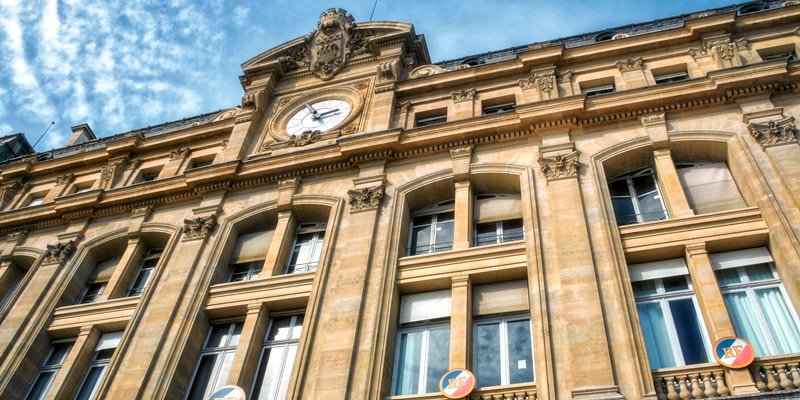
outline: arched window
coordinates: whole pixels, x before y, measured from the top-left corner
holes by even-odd
[[[615,215],[618,225],[625,225],[667,219],[668,213],[657,182],[656,174],[653,168],[649,167],[618,176],[610,180],[608,184]]]
[[[454,200],[450,199],[412,212],[409,238],[408,255],[415,255],[432,253],[451,250],[453,245],[454,211]]]

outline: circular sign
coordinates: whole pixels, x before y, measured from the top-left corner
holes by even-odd
[[[440,392],[449,399],[462,399],[471,393],[475,387],[476,383],[476,380],[473,374],[467,369],[454,369],[444,374],[439,383]]]
[[[207,397],[207,400],[246,400],[246,396],[245,391],[241,388],[237,386],[233,385],[229,385],[218,388]]]
[[[714,347],[714,355],[717,361],[724,366],[735,369],[744,368],[751,364],[755,357],[755,350],[751,344],[744,339],[737,337],[726,337],[718,340]]]

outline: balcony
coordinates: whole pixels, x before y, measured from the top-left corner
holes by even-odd
[[[795,354],[789,355],[774,356],[757,358],[751,366],[751,370],[758,389],[763,392],[768,392],[786,391],[796,389],[800,389],[800,355]]]
[[[480,388],[474,391],[465,399],[472,400],[537,400],[536,384],[532,383],[517,384]],[[388,400],[447,400],[443,395],[436,393],[427,393],[429,394],[398,396],[393,396],[386,399]]]

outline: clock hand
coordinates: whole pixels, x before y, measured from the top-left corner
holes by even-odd
[[[305,105],[308,110],[311,111],[312,114],[312,118],[317,119],[321,118],[319,112],[310,105],[311,104],[306,103]]]
[[[328,115],[331,114],[335,113],[339,111],[339,109],[333,109],[328,111],[326,111],[318,114],[320,118]]]

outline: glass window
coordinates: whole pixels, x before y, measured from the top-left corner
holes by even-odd
[[[737,335],[746,339],[754,346],[759,356],[769,356],[800,352],[800,332],[796,313],[788,299],[783,286],[772,263],[759,263],[732,268],[720,269],[716,271],[718,282],[722,290],[725,302]]]
[[[32,197],[28,204],[26,205],[29,207],[37,206],[43,204],[44,200],[44,196],[39,196],[41,197]]]
[[[509,102],[505,102],[500,104],[489,105],[485,105],[482,110],[484,115],[493,114],[497,114],[509,112],[514,111],[516,105],[514,101]]]
[[[70,341],[57,341],[52,343],[50,352],[42,365],[25,398],[27,400],[40,400],[44,399],[50,388],[55,377],[60,370],[74,343],[71,339]]]
[[[451,250],[453,242],[454,213],[452,210],[453,204],[453,200],[449,200],[416,212],[412,214],[410,232],[408,255],[415,255],[432,253]]]
[[[324,241],[326,223],[304,223],[299,225],[290,257],[287,265],[286,272],[288,274],[312,271],[316,270]]]
[[[483,223],[476,224],[475,231],[475,246],[481,246],[522,240],[524,239],[523,228],[523,222],[521,218],[512,220]]]
[[[101,385],[108,366],[122,335],[122,331],[103,334],[98,342],[97,346],[93,355],[92,360],[74,399],[77,400],[92,400],[96,398],[97,392]]]
[[[633,289],[642,331],[651,368],[655,369],[709,362],[711,356],[707,344],[709,342],[695,298],[692,286],[688,275],[670,275],[659,277],[661,278],[633,281]]]
[[[532,341],[530,319],[526,317],[506,317],[498,319],[482,320],[475,322],[473,336],[474,366],[476,378],[481,387],[513,384],[527,382],[533,382],[535,378],[533,360]]]
[[[263,260],[256,261],[236,264],[231,266],[231,274],[228,282],[236,282],[257,279],[263,268],[264,262]]]
[[[586,88],[582,88],[581,93],[586,95],[586,97],[591,97],[604,94],[611,93],[615,92],[615,85],[612,83],[608,84]]]
[[[252,393],[252,400],[280,400],[285,399],[302,329],[304,314],[295,315],[273,318],[270,322],[270,326],[266,335],[259,365]]]
[[[0,300],[0,310],[8,303],[12,296],[17,290],[22,282],[27,271],[20,268],[12,262],[6,273],[7,277],[6,281],[4,285],[5,287],[0,289],[1,290],[6,289]]]
[[[618,225],[625,225],[667,219],[668,215],[656,179],[656,175],[652,168],[647,168],[612,179],[608,184],[613,207]]]
[[[209,332],[198,362],[198,365],[189,390],[186,397],[187,400],[205,400],[215,388],[225,385],[240,337],[242,329],[242,322],[220,324],[212,325]]]
[[[86,286],[77,304],[86,304],[95,302],[103,293],[108,282],[94,282],[96,283],[91,283]]]
[[[134,296],[141,295],[148,286],[160,258],[163,249],[150,249],[144,256],[140,264],[139,269],[128,292],[128,296]]]
[[[688,202],[696,214],[708,213],[743,208],[747,206],[734,181],[725,162],[705,162],[703,163],[684,163],[676,164],[676,170]]]

